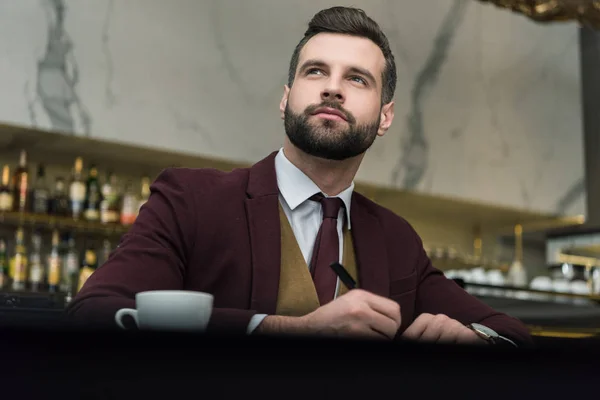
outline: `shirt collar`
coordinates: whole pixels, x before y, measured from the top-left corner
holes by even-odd
[[[275,168],[279,190],[284,199],[292,211],[315,194],[321,192],[318,186],[305,174],[298,168],[288,160],[281,148],[275,158]],[[350,213],[351,199],[354,187],[354,181],[350,186],[336,196],[342,200],[345,205],[347,225],[350,229]]]

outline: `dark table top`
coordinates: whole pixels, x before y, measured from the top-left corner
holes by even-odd
[[[245,398],[329,398],[338,395],[344,398],[391,398],[439,396],[447,397],[450,392],[462,398],[487,398],[491,392],[494,398],[521,398],[525,395],[567,395],[586,388],[596,388],[597,361],[600,354],[598,343],[566,340],[546,344],[537,349],[495,349],[491,347],[466,347],[418,344],[403,342],[382,342],[273,337],[225,336],[188,334],[39,329],[2,330],[0,340],[3,344],[1,380],[10,384],[23,399],[51,393],[60,398],[178,398],[230,398],[241,396]]]

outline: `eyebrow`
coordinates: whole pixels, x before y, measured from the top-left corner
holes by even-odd
[[[309,59],[302,64],[299,70],[304,71],[310,67],[325,67],[328,65],[324,61],[317,59]],[[369,80],[371,84],[376,85],[376,80],[374,76],[367,70],[363,68],[354,66],[349,69],[351,72],[360,74],[364,76]]]

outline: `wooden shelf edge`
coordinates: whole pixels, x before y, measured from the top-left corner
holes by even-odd
[[[0,211],[0,224],[6,224],[15,227],[19,226],[28,227],[36,227],[48,229],[71,230],[78,232],[87,233],[103,234],[111,236],[117,235],[121,235],[127,232],[129,228],[128,226],[109,224],[103,224],[99,222],[94,222],[82,220],[76,220],[66,217],[62,217],[15,212],[4,211]]]

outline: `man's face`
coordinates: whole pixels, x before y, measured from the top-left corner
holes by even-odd
[[[389,127],[393,118],[393,103],[382,106],[381,102],[382,84],[382,75],[385,65],[385,59],[379,47],[368,39],[341,34],[321,33],[310,39],[302,49],[292,89],[286,88],[280,107],[285,124],[286,133],[292,144],[306,153],[318,157],[334,160],[342,160],[362,154],[371,146],[377,135],[382,136]]]

